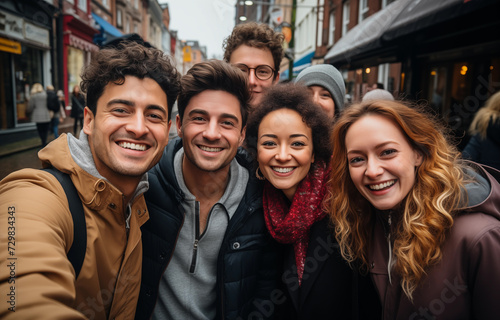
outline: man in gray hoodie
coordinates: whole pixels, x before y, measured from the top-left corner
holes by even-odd
[[[143,275],[136,319],[149,319],[152,313],[154,319],[235,319],[239,317],[246,319],[249,314],[265,318],[271,315],[274,307],[270,301],[276,282],[276,252],[266,228],[262,210],[262,188],[253,171],[247,153],[240,148],[245,138],[245,130],[250,98],[245,76],[241,71],[225,62],[215,60],[195,64],[181,80],[181,91],[178,101],[179,113],[176,118],[177,131],[180,138],[169,142],[159,163],[149,173],[151,187],[145,195],[151,219],[142,227],[144,255],[143,262]]]

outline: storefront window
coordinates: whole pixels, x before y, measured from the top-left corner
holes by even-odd
[[[447,69],[443,67],[435,67],[430,70],[428,77],[428,95],[427,99],[430,103],[431,108],[433,109],[436,114],[445,114],[449,111],[444,109],[449,106],[445,102],[447,97],[445,96],[446,90]]]
[[[85,56],[83,51],[72,47],[68,47],[68,64],[67,68],[68,72],[68,92],[71,93],[75,85],[79,85],[81,79],[80,75],[85,62]]]
[[[13,110],[12,106],[14,105],[13,98],[12,81],[11,62],[10,58],[11,54],[4,52],[0,52],[0,71],[1,69],[0,78],[0,130],[4,130],[15,126],[14,121]]]
[[[17,116],[17,123],[30,123],[29,116],[26,112],[27,102],[31,86],[35,83],[40,83],[44,85],[43,81],[42,62],[42,51],[40,50],[25,46],[22,46],[23,55],[13,55],[14,75],[16,108]]]

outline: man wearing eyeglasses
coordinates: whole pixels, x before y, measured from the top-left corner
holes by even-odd
[[[229,37],[224,40],[224,60],[239,68],[248,75],[248,81],[252,97],[250,103],[253,108],[259,104],[266,89],[279,81],[279,72],[281,61],[284,55],[283,45],[284,37],[282,33],[276,32],[268,25],[263,23],[249,22],[251,23],[240,24],[235,27]]]

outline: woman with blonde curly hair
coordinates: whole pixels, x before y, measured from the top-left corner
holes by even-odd
[[[331,219],[335,226],[335,233],[345,259],[370,274],[379,294],[383,309],[383,319],[497,319],[500,314],[500,217],[500,171],[473,163],[461,161],[459,152],[448,143],[440,127],[424,114],[399,102],[372,100],[349,107],[337,121],[332,132],[333,156],[331,162],[332,170],[327,199]]]
[[[497,92],[488,99],[484,107],[477,112],[470,126],[469,131],[471,138],[463,151],[463,157],[495,168],[500,170],[500,92]]]

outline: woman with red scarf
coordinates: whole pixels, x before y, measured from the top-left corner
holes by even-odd
[[[329,162],[332,150],[329,140],[331,122],[318,105],[314,104],[306,87],[292,84],[274,86],[268,91],[260,105],[252,113],[247,125],[247,147],[257,160],[256,176],[264,182],[263,202],[266,225],[273,238],[283,244],[283,262],[281,276],[281,299],[271,299],[274,303],[273,307],[278,319],[380,319],[380,308],[375,291],[369,279],[361,276],[349,268],[348,264],[343,260],[323,206],[330,171]]]

